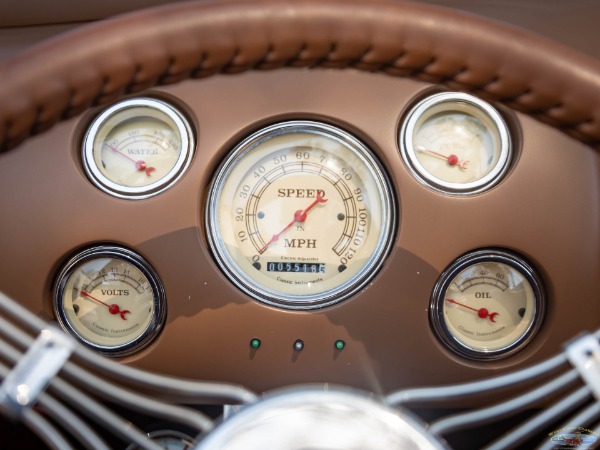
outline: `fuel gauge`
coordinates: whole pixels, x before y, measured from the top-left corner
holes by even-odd
[[[541,282],[532,267],[519,256],[500,250],[482,250],[465,255],[453,263],[441,276],[434,290],[431,301],[430,316],[433,327],[440,338],[450,349],[461,355],[474,359],[495,359],[510,355],[528,343],[540,326],[545,304]]]
[[[400,133],[400,144],[401,154],[407,166],[417,179],[432,189],[449,194],[469,194],[483,191],[498,183],[508,167],[511,155],[511,145],[509,132],[506,124],[498,112],[490,105],[471,95],[462,93],[440,93],[427,98],[416,105],[409,113]]]

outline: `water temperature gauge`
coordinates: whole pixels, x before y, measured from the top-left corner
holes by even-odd
[[[158,333],[163,325],[166,314],[166,308],[164,291],[157,274],[141,256],[121,246],[104,245],[87,249],[77,254],[68,261],[58,276],[54,290],[54,309],[56,317],[65,330],[82,343],[105,354],[114,355],[124,355],[139,349],[150,342]]]
[[[381,265],[392,242],[396,214],[387,177],[369,150],[359,141],[347,133],[330,125],[306,121],[293,121],[270,126],[252,135],[239,144],[222,166],[214,179],[207,206],[207,227],[209,240],[217,261],[226,274],[245,292],[266,303],[292,309],[308,309],[326,306],[342,300],[363,287]]]
[[[180,112],[168,103],[152,98],[134,98],[117,103],[100,114],[92,123],[86,134],[83,146],[83,158],[84,168],[91,181],[100,189],[116,197],[132,199],[141,199],[159,194],[174,184],[183,174],[189,165],[193,156],[194,138],[190,124]]]
[[[528,343],[540,326],[545,307],[545,300],[541,282],[532,267],[521,258],[511,253],[499,250],[482,250],[465,255],[453,263],[441,276],[433,292],[430,311],[430,318],[434,329],[443,342],[452,350],[461,355],[474,359],[495,359],[510,355]]]

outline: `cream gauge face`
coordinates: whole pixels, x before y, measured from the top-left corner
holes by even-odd
[[[507,125],[497,111],[488,104],[470,95],[461,93],[443,93],[431,96],[416,105],[411,111],[403,125],[400,137],[400,148],[403,159],[415,177],[424,184],[435,190],[451,194],[468,194],[482,191],[498,183],[510,164],[511,146]]]
[[[54,307],[56,316],[65,330],[82,343],[94,349],[110,355],[124,355],[139,349],[151,341],[158,333],[164,321],[166,309],[164,292],[156,274],[146,261],[132,251],[116,246],[99,246],[81,252],[69,261],[59,275],[54,291]]]
[[[436,287],[432,298],[431,313],[432,323],[437,334],[449,348],[463,356],[475,359],[494,359],[510,355],[525,345],[539,328],[544,310],[544,297],[540,281],[531,267],[524,261],[515,255],[499,250],[474,252],[459,259],[443,273]]]
[[[191,128],[185,117],[169,104],[153,98],[137,98],[120,102],[106,110],[94,120],[87,133],[84,143],[84,167],[91,181],[100,189],[116,197],[133,199],[146,198],[162,192],[178,180],[187,168],[192,158],[194,141]]]
[[[311,309],[333,304],[356,292],[370,280],[381,265],[393,239],[395,210],[388,181],[380,166],[365,146],[346,132],[328,125],[306,121],[292,121],[271,126],[254,134],[242,142],[225,161],[214,180],[207,205],[207,225],[209,241],[217,261],[223,270],[244,292],[265,303],[291,309]]]

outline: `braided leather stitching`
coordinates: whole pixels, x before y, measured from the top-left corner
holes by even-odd
[[[30,136],[45,130],[61,119],[78,114],[91,106],[109,103],[126,94],[138,92],[156,85],[175,83],[190,78],[201,78],[219,74],[234,74],[250,70],[271,70],[285,67],[352,69],[411,78],[444,85],[451,89],[470,92],[492,101],[497,101],[537,118],[596,148],[600,148],[600,63],[533,35],[506,26],[429,6],[382,1],[373,3],[305,0],[301,2],[267,2],[192,3],[168,6],[130,15],[111,21],[93,25],[37,47],[0,66],[0,150],[6,151]]]

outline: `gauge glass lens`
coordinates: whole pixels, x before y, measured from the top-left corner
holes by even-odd
[[[479,192],[496,184],[507,169],[510,158],[511,148],[508,129],[504,121],[497,111],[488,104],[468,94],[456,93],[444,93],[432,96],[419,103],[409,114],[401,131],[400,146],[402,155],[407,165],[419,181],[436,190],[451,194]]]
[[[375,274],[391,244],[394,225],[394,210],[387,178],[367,148],[350,135],[334,127],[314,122],[293,121],[271,126],[251,136],[239,145],[223,165],[214,181],[208,203],[207,222],[210,242],[218,261],[225,272],[240,288],[261,301],[286,308],[307,309],[325,306],[339,301],[360,289]]]
[[[544,305],[543,295],[540,282],[534,271],[526,262],[512,254],[496,251],[481,251],[460,259],[443,274],[434,293],[432,309],[434,327],[442,339],[453,350],[465,356],[483,359],[505,356],[520,348],[528,342],[539,326]]]
[[[84,166],[88,175],[97,187],[115,196],[125,198],[143,198],[160,193],[173,184],[183,173],[189,164],[193,153],[193,138],[189,124],[182,114],[166,103],[155,99],[143,98],[123,101],[103,112],[91,125],[84,142]]]
[[[72,259],[65,267],[58,278],[54,302],[56,316],[65,329],[81,342],[103,352],[121,355],[138,349],[157,334],[164,320],[165,310],[164,294],[155,273],[145,261],[136,254],[120,247],[96,247],[81,253]]]

